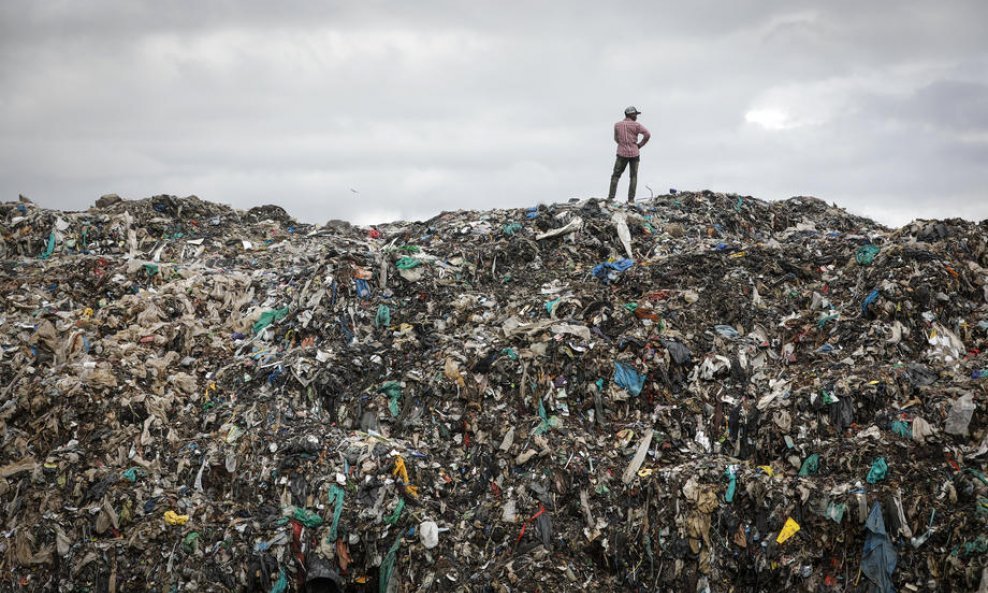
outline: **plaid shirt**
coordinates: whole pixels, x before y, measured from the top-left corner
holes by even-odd
[[[629,158],[637,157],[640,155],[638,143],[638,136],[643,135],[643,141],[647,141],[650,137],[650,132],[641,124],[633,120],[630,117],[616,123],[614,127],[614,140],[618,144],[617,151],[617,156]]]

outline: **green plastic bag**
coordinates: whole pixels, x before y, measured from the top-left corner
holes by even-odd
[[[534,432],[539,435],[547,433],[553,428],[558,428],[563,423],[558,416],[548,416],[541,398],[539,401],[538,413],[540,420],[540,425],[536,428]]]
[[[869,484],[874,484],[885,479],[888,472],[888,466],[884,457],[879,457],[875,459],[866,479]]]
[[[504,236],[509,237],[514,235],[523,229],[523,227],[520,223],[512,222],[504,226],[502,230]]]
[[[187,553],[193,553],[197,549],[200,536],[198,532],[193,531],[186,535],[182,543],[183,550]]]
[[[879,247],[873,244],[868,244],[859,247],[855,254],[855,260],[860,265],[870,265],[874,260],[880,251]]]
[[[374,323],[375,323],[375,327],[387,327],[391,325],[391,311],[389,306],[381,304],[378,308]]]
[[[410,257],[402,257],[397,261],[395,265],[400,269],[405,270],[414,268],[422,264],[420,260]]]
[[[405,500],[402,498],[400,498],[396,507],[391,515],[384,519],[384,522],[390,525],[396,524],[400,517],[405,506]]]
[[[831,501],[828,504],[826,511],[826,517],[839,524],[841,523],[847,510],[847,505],[843,503],[836,503]]]
[[[824,328],[828,322],[839,320],[841,314],[837,313],[833,313],[828,315],[821,312],[821,313],[817,321],[818,328]]]
[[[396,561],[396,556],[401,544],[402,534],[399,533],[389,550],[384,560],[381,564],[380,573],[379,571],[380,579],[379,589],[380,593],[387,593],[389,584],[394,568]]]
[[[345,492],[338,484],[332,484],[329,490],[329,503],[334,505],[333,519],[327,539],[328,542],[335,543],[338,538],[338,533],[339,521],[341,517],[344,502]]]
[[[726,469],[724,475],[729,481],[725,496],[725,502],[732,503],[736,492],[737,484],[736,466],[730,464]]]
[[[252,328],[254,334],[260,333],[260,332],[273,323],[286,317],[289,311],[289,307],[285,307],[281,309],[265,311],[255,323]]]
[[[54,250],[56,242],[56,235],[54,229],[50,234],[44,252],[40,255],[40,259],[45,260],[49,258],[52,254]]]
[[[294,507],[292,518],[306,526],[311,528],[320,526],[323,522],[323,519],[316,513],[307,509],[299,507]]]
[[[891,431],[895,434],[901,437],[907,438],[911,437],[912,431],[910,424],[906,421],[899,420],[892,422],[891,427]]]
[[[798,475],[803,477],[816,474],[819,470],[819,464],[820,458],[819,454],[814,453],[807,457],[804,461],[799,471]]]
[[[384,393],[389,399],[389,409],[393,417],[397,417],[400,411],[398,403],[402,394],[401,386],[399,382],[393,381],[388,381],[381,386],[378,390],[379,393]]]
[[[279,572],[279,575],[277,580],[268,593],[283,593],[288,589],[288,583],[287,576],[285,571],[282,567]]]

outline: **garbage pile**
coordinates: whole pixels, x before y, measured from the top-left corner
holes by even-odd
[[[86,212],[53,212],[23,199],[0,205],[3,303],[0,315],[0,589],[24,591],[375,591],[881,591],[988,591],[988,221],[920,221],[892,230],[810,197],[775,202],[707,191],[671,193],[630,206],[589,199],[522,209],[446,212],[430,220],[360,228],[341,221],[301,225],[276,205],[241,211],[190,196],[126,200],[106,195]]]

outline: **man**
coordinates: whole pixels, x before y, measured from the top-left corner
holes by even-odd
[[[625,119],[616,123],[614,127],[614,139],[617,144],[617,154],[611,179],[608,199],[614,201],[619,180],[626,167],[630,164],[628,203],[633,203],[635,198],[640,155],[639,149],[646,145],[650,138],[650,133],[643,125],[637,122],[637,116],[641,113],[634,106],[630,106],[625,109]],[[640,142],[638,136],[643,136]]]

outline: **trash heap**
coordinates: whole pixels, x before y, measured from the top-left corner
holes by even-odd
[[[429,220],[359,228],[342,221],[301,225],[276,205],[242,211],[190,197],[102,198],[86,212],[47,211],[25,199],[0,205],[3,303],[0,315],[0,591],[132,591],[490,591],[988,591],[988,222],[920,221],[892,230],[810,197],[774,202],[704,191],[671,193],[630,206],[591,200],[508,210],[446,212]]]

